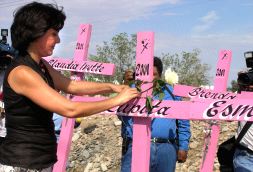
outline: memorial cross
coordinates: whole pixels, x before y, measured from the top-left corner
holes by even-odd
[[[214,121],[210,121],[212,122],[208,124],[208,129],[210,129],[211,130],[207,131],[204,143],[204,154],[202,160],[202,164],[199,171],[204,172],[213,171],[213,167],[214,159],[216,155],[216,149],[218,141],[220,131],[220,127],[219,124]],[[214,82],[214,91],[217,92],[225,92],[227,87],[227,83],[229,72],[232,54],[231,51],[225,50],[221,50],[223,51],[220,51],[216,70],[216,74]],[[180,95],[186,97],[190,97],[194,99],[201,99],[206,98],[207,94],[202,93],[203,96],[199,97],[200,96],[191,96],[180,93],[182,90],[186,90],[184,86],[181,85],[180,88],[176,85],[173,93],[176,95]],[[216,99],[215,98],[214,94],[213,96],[207,97]],[[210,91],[204,90],[208,92]],[[212,140],[212,142],[209,141]]]
[[[87,61],[87,57],[89,44],[91,33],[92,26],[89,24],[81,24],[79,28],[77,41],[74,53],[73,60],[70,59],[46,57],[45,59],[48,61],[51,66],[58,70],[64,70],[71,71],[71,78],[75,80],[80,80],[84,77],[84,73],[91,73],[107,75],[111,75],[114,73],[115,65],[113,64],[109,64],[98,62]],[[75,119],[64,118],[62,124],[61,132],[57,150],[57,156],[58,160],[56,164],[54,165],[53,172],[66,172],[66,163],[68,159],[68,156],[71,144],[72,136],[75,120]],[[69,98],[73,98],[70,94]]]
[[[154,32],[139,32],[137,35],[136,63],[135,72],[135,76],[137,80],[147,81],[148,83],[141,86],[141,90],[148,90],[141,95],[141,97],[151,96],[153,90],[148,88],[152,87],[153,75],[153,71],[154,49]],[[150,130],[151,118],[140,118],[138,114],[135,114],[133,118],[134,118],[133,135],[133,148],[132,163],[132,167],[131,171],[136,172],[149,171],[149,167],[150,145],[150,140],[151,134]],[[145,105],[145,99],[135,99],[125,106],[132,105],[136,105],[136,113],[140,108],[141,106]],[[91,98],[80,97],[76,97],[72,100],[79,101],[96,101],[95,99]],[[148,115],[146,109],[142,108],[143,110],[140,115],[141,116],[144,114]],[[117,111],[112,110],[111,113],[115,114]],[[128,107],[121,106],[126,110]],[[125,112],[123,109],[123,113]]]
[[[152,110],[148,115],[145,103],[147,99],[140,98],[132,100],[125,104],[106,111],[104,113],[132,116],[134,117],[133,149],[132,166],[132,172],[149,172],[150,143],[150,124],[151,118],[170,118],[179,119],[202,120],[242,120],[246,120],[253,121],[251,112],[253,111],[253,103],[247,99],[234,99],[235,95],[232,93],[222,93],[218,92],[210,93],[206,94],[206,99],[194,99],[190,101],[154,101]],[[153,67],[154,33],[150,32],[139,32],[137,35],[136,74],[136,78],[146,81],[152,81],[153,73]],[[104,98],[81,97],[76,96],[72,101],[98,101]],[[152,89],[148,91],[140,97],[143,97],[151,95]],[[148,88],[152,84],[142,85],[142,89]],[[209,99],[207,98],[213,96],[218,98],[216,99]]]

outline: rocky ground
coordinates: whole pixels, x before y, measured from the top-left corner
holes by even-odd
[[[122,140],[120,136],[121,124],[117,117],[118,116],[98,115],[94,115],[94,116],[83,118],[80,126],[75,131],[72,139],[72,143],[71,152],[69,157],[68,172],[118,172],[120,168],[121,148],[121,144]],[[190,149],[188,153],[188,158],[186,162],[182,164],[177,164],[176,171],[179,172],[195,172],[199,171],[201,160],[202,159],[203,145],[205,134],[206,122],[202,121],[191,121],[191,129],[192,135],[190,143]],[[235,133],[236,126],[236,122],[220,122],[221,130],[219,142],[220,143],[230,137]],[[219,170],[219,165],[216,157],[213,171],[218,172]]]

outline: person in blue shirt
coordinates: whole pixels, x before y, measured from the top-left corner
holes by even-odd
[[[189,148],[189,142],[191,135],[190,128],[190,124],[189,120],[180,120],[164,118],[153,118],[151,125],[151,139],[150,162],[150,172],[175,172],[176,162],[182,163],[186,161],[187,157],[187,153]],[[122,122],[122,132],[123,142],[122,149],[123,147],[122,153],[121,172],[131,172],[132,148],[133,126],[133,122],[132,117],[124,116],[119,116]],[[162,61],[158,57],[154,57],[154,70],[153,74],[155,79],[160,79],[162,75],[163,67]],[[182,98],[172,95],[173,87],[167,83],[166,87],[169,89],[163,88],[162,89],[165,95],[163,100],[171,100],[180,101]],[[126,71],[124,78],[125,83],[134,78],[130,71]],[[154,96],[153,99],[158,99],[158,96]]]

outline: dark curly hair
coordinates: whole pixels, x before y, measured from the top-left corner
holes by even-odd
[[[160,58],[159,58],[155,56],[154,57],[154,66],[156,67],[160,77],[161,77],[163,70],[163,64]]]
[[[12,45],[15,49],[19,51],[20,54],[25,54],[30,43],[34,41],[42,36],[50,29],[54,29],[58,31],[62,29],[63,28],[66,17],[62,7],[61,6],[60,10],[56,4],[45,4],[36,2],[32,2],[32,3],[27,4],[18,9],[14,14],[14,19],[11,28],[11,35]]]

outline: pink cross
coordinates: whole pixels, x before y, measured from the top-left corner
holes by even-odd
[[[194,100],[213,98],[214,99],[219,96],[215,96],[215,92],[225,92],[226,90],[227,83],[229,72],[232,54],[231,51],[222,50],[221,52],[220,50],[216,71],[216,76],[214,82],[214,91],[212,94],[210,90],[207,90],[200,88],[199,89],[195,88],[196,92],[190,93],[184,92],[187,94],[182,94],[183,89],[185,91],[189,89],[193,89],[191,87],[179,86],[175,86],[174,90],[174,94],[179,95],[186,97],[190,97]],[[203,142],[207,145],[204,145],[205,152],[202,160],[202,164],[199,171],[204,172],[213,171],[213,166],[214,160],[216,153],[216,149],[220,130],[220,126],[217,124],[215,125],[211,125],[210,127],[212,132],[208,139],[212,140],[212,142],[206,142],[208,141]],[[201,95],[200,92],[197,96],[197,90],[201,90]]]
[[[151,137],[150,124],[151,118],[174,118],[179,119],[202,120],[248,120],[253,121],[251,113],[253,110],[253,103],[249,100],[233,93],[225,92],[226,88],[227,77],[229,72],[229,66],[231,59],[231,51],[221,51],[218,62],[215,83],[215,91],[205,90],[208,93],[195,96],[189,101],[156,101],[153,102],[152,114],[148,115],[145,105],[145,99],[142,98],[133,100],[122,106],[113,108],[104,113],[113,114],[117,113],[134,117],[133,136],[133,143],[132,172],[149,172],[150,144],[150,135]],[[136,78],[145,81],[153,81],[153,66],[154,44],[154,32],[138,32],[137,37],[136,66]],[[61,172],[65,171],[67,157],[70,146],[73,129],[74,120],[65,120],[63,123],[63,127],[58,148],[59,152],[57,153],[59,160],[55,166],[54,171]],[[209,147],[210,149],[202,166],[201,171],[212,171],[213,162],[216,148],[218,135],[219,131],[219,127],[215,125],[216,128],[212,128],[215,133],[214,141]],[[178,95],[184,96],[188,95],[191,91],[196,94],[195,88],[188,86],[183,86],[177,85],[174,92]],[[75,96],[72,101],[97,101],[104,98],[79,97]],[[141,97],[145,97],[151,95],[152,89],[144,93],[143,93]],[[142,87],[142,91],[152,86],[151,84],[144,84]],[[77,44],[77,48],[82,47],[89,47],[86,45]],[[78,68],[69,70],[76,71]],[[80,54],[78,57],[82,57]],[[68,128],[64,126],[70,126]],[[211,97],[216,97],[215,99]]]
[[[60,58],[55,58],[49,57],[45,58],[55,69],[73,71],[71,78],[76,80],[80,80],[84,77],[84,72],[100,74],[107,75],[113,75],[115,67],[114,64],[109,64],[97,62],[87,61],[87,57],[89,44],[91,33],[92,26],[88,24],[81,24],[79,28],[78,35],[77,43],[75,48],[73,60]],[[57,156],[58,160],[54,167],[53,172],[65,172],[66,167],[66,163],[68,159],[68,156],[70,148],[74,125],[75,119],[64,118],[62,125],[57,151]]]

